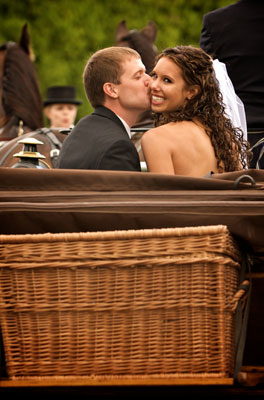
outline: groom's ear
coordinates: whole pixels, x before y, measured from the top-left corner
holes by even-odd
[[[107,82],[105,84],[104,82],[103,89],[104,93],[108,96],[112,98],[117,98],[118,96],[118,92],[115,84]]]

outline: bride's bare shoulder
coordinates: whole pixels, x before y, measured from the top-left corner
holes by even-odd
[[[164,124],[163,126],[152,128],[145,132],[143,135],[141,140],[142,144],[146,143],[150,140],[151,141],[155,140],[157,138],[162,137],[162,133],[164,132]]]
[[[195,124],[191,121],[182,121],[178,122],[171,122],[149,130],[143,136],[143,138],[150,138],[161,137],[166,138],[164,137],[173,135],[174,138],[178,135],[182,136],[185,132],[189,132],[193,130],[195,128]]]
[[[183,121],[181,122],[171,122],[151,129],[146,132],[143,137],[145,136],[149,136],[164,135],[165,132],[173,132],[181,130],[189,124],[189,121]]]

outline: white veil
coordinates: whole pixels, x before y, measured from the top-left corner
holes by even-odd
[[[223,101],[226,108],[226,114],[230,119],[235,127],[239,128],[243,131],[244,135],[244,140],[247,140],[247,126],[244,105],[240,98],[236,94],[232,83],[228,75],[225,64],[221,62],[217,59],[213,60],[213,65],[216,77],[219,83],[219,86],[223,97]]]

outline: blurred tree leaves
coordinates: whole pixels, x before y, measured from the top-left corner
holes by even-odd
[[[0,43],[11,40],[17,42],[19,39],[22,26],[27,22],[29,29],[41,91],[44,99],[47,86],[56,85],[73,85],[77,88],[78,98],[83,99],[83,105],[79,107],[78,119],[92,110],[85,96],[82,81],[82,74],[85,63],[91,54],[98,49],[114,45],[116,25],[125,18],[129,29],[142,29],[151,19],[158,25],[158,33],[156,43],[159,50],[179,44],[192,44],[198,47],[202,23],[202,18],[205,13],[212,10],[236,2],[229,0],[128,0],[41,0],[24,0],[20,2],[16,0],[0,0],[0,13],[1,17],[0,32]]]

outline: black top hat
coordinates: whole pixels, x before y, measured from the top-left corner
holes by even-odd
[[[75,87],[71,86],[52,86],[47,89],[47,99],[43,102],[44,106],[61,103],[66,104],[75,104],[77,105],[82,104],[82,101],[78,100],[74,97],[76,96],[76,92]]]

